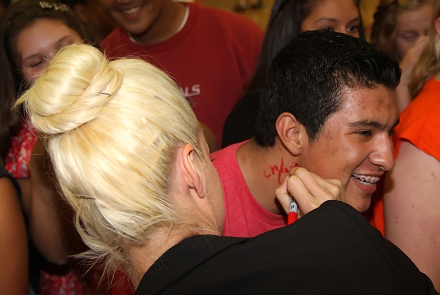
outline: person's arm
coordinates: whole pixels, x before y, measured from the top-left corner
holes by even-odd
[[[9,294],[13,295],[18,294],[27,294],[28,290],[28,255],[27,240],[25,224],[18,198],[12,183],[7,177],[0,178],[0,269],[0,294]]]
[[[63,200],[59,194],[55,182],[55,177],[50,170],[50,166],[49,159],[40,139],[37,139],[33,151],[30,162],[31,180],[32,191],[31,192],[31,200],[29,206],[29,226],[31,238],[39,251],[45,259],[54,264],[59,265],[63,265],[69,262],[71,255],[77,253],[78,244],[80,244],[80,239],[77,234],[73,224],[73,211],[69,205]]]
[[[421,270],[431,278],[437,290],[440,290],[440,166],[440,162],[435,158],[426,154],[405,140],[401,145],[395,168],[386,176],[385,183],[384,209],[385,213],[385,236],[407,254]]]

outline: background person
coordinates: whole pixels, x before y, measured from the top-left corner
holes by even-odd
[[[371,44],[391,57],[400,63],[402,71],[402,78],[398,88],[396,89],[398,106],[400,112],[404,110],[411,100],[411,96],[409,88],[411,81],[411,73],[414,66],[428,42],[428,32],[433,14],[433,0],[402,0],[396,1],[382,0],[374,16],[375,20],[373,26],[371,38]]]
[[[261,93],[266,83],[267,73],[272,60],[279,51],[294,37],[303,31],[325,29],[343,33],[364,39],[365,37],[360,13],[358,0],[301,0],[297,1],[283,0],[276,0],[274,4],[267,28],[260,55],[255,72],[245,94],[236,105],[226,120],[224,127],[224,133],[222,141],[222,148],[249,139],[253,136],[254,129],[260,104]]]
[[[33,165],[31,174],[30,159],[38,134],[22,111],[11,110],[13,105],[20,94],[34,83],[35,79],[45,70],[49,61],[59,49],[67,44],[89,42],[88,36],[77,17],[66,5],[54,2],[31,0],[22,0],[10,5],[1,17],[0,32],[0,62],[4,68],[0,80],[0,105],[4,113],[2,117],[0,137],[0,144],[6,170],[16,178],[21,187],[23,199],[22,205],[28,221],[28,229],[31,240],[30,249],[31,284],[39,294],[70,292],[75,289],[78,295],[85,291],[85,286],[77,273],[71,270],[69,254],[74,250],[71,235],[66,238],[67,233],[66,228],[72,228],[72,223],[61,212],[59,197],[55,188],[45,185],[53,182],[44,166],[40,165]],[[44,267],[45,271],[39,271]]]
[[[396,167],[386,176],[384,201],[385,217],[385,234],[387,238],[401,248],[415,263],[419,268],[431,278],[437,290],[440,290],[439,239],[440,218],[436,209],[440,204],[440,185],[438,176],[440,172],[440,143],[438,138],[440,107],[439,103],[440,91],[440,62],[439,58],[440,48],[439,38],[440,34],[440,2],[436,1],[435,8],[433,13],[435,17],[430,30],[428,47],[422,52],[421,57],[414,67],[414,75],[412,89],[417,96],[401,114],[400,123],[396,128],[395,143]]]
[[[100,43],[101,47],[110,58],[132,56],[137,56],[155,65],[169,74],[177,82],[185,96],[193,107],[198,119],[214,133],[218,143],[221,143],[224,121],[249,84],[252,75],[259,55],[263,38],[263,32],[257,24],[243,16],[221,10],[192,3],[178,3],[171,0],[136,1],[114,0],[99,0],[106,12],[118,23],[119,27]]]

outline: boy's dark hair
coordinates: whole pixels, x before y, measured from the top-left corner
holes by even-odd
[[[257,143],[263,147],[274,147],[277,133],[275,124],[279,116],[284,112],[290,112],[305,127],[310,140],[314,140],[329,116],[339,110],[342,104],[341,97],[346,89],[374,88],[380,85],[393,90],[399,85],[401,73],[398,63],[363,40],[343,34],[330,31],[311,31],[302,33],[295,38],[278,53],[271,64],[266,85],[261,98],[261,104],[254,135]]]

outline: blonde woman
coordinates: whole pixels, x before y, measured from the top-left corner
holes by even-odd
[[[332,200],[344,198],[340,181],[323,179],[301,168],[295,168],[276,193],[286,210],[292,193],[305,216],[292,225],[251,239],[243,238],[221,237],[224,217],[222,188],[219,177],[209,157],[209,152],[199,124],[188,103],[172,80],[156,68],[142,61],[128,59],[109,62],[96,48],[85,45],[72,45],[61,50],[32,88],[19,99],[18,104],[25,103],[33,124],[47,139],[48,149],[61,190],[76,212],[76,226],[82,238],[91,250],[82,256],[106,261],[109,268],[125,265],[138,294],[276,294],[291,291],[292,285],[298,293],[320,294],[324,292],[338,294],[398,294],[435,294],[430,283],[398,249],[382,238],[356,210],[344,203]]]
[[[404,251],[416,264],[419,268],[431,278],[437,290],[440,290],[440,216],[437,211],[440,206],[440,133],[440,38],[440,1],[436,1],[434,12],[435,17],[430,31],[428,47],[424,50],[419,61],[414,67],[411,91],[415,98],[400,116],[400,123],[396,130],[395,145],[396,165],[386,179],[384,203],[385,213],[385,233],[387,237]]]
[[[371,44],[391,57],[400,63],[402,74],[401,82],[398,88],[396,89],[398,98],[398,108],[401,113],[411,101],[411,95],[409,89],[409,85],[411,82],[411,73],[414,66],[428,42],[428,33],[433,13],[433,8],[434,0],[381,0],[374,17],[375,19],[373,26],[371,40]]]

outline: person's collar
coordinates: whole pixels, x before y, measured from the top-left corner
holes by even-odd
[[[248,238],[225,237],[206,235],[198,235],[186,239],[175,245],[162,255],[148,270],[143,277],[137,289],[138,294],[143,294],[142,290],[148,290],[148,294],[158,294],[165,288],[180,278],[185,274],[193,270],[195,265],[198,265],[214,256],[218,253],[234,245],[244,243],[250,239]]]

